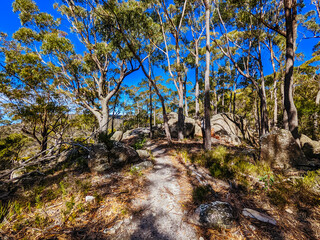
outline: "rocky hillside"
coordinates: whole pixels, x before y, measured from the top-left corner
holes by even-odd
[[[79,142],[66,146],[57,153],[45,156],[39,156],[22,161],[15,167],[1,171],[0,196],[0,234],[3,239],[244,239],[320,239],[319,203],[320,195],[320,181],[318,143],[305,136],[301,137],[302,151],[288,130],[276,130],[260,138],[261,146],[253,142],[254,136],[241,120],[235,116],[220,114],[212,118],[213,131],[212,136],[213,150],[209,152],[202,151],[201,127],[197,121],[187,119],[185,128],[189,138],[181,142],[173,141],[172,145],[166,144],[161,126],[155,129],[155,139],[149,139],[149,128],[139,128],[124,132],[118,131],[109,139],[104,139],[101,143]],[[170,114],[170,128],[173,133],[176,127],[175,114]]]

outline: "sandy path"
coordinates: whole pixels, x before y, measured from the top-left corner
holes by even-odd
[[[178,171],[171,162],[171,157],[166,153],[166,149],[158,147],[151,150],[155,159],[155,164],[153,169],[146,176],[147,185],[146,190],[146,199],[135,199],[133,202],[133,208],[141,209],[139,216],[134,216],[126,226],[122,228],[122,234],[118,235],[119,239],[131,239],[142,240],[146,239],[167,240],[197,240],[198,238],[192,226],[183,221],[183,211],[180,205],[182,193],[182,191],[178,183],[179,175]]]

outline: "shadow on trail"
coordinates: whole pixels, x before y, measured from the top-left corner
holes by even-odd
[[[151,214],[150,214],[140,219],[138,227],[138,229],[131,235],[130,240],[148,240],[152,239],[161,240],[173,240],[173,238],[172,238],[166,234],[159,232],[159,230],[156,225],[157,218]]]

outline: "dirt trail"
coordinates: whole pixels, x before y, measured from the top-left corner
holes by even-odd
[[[193,227],[183,220],[184,213],[180,204],[183,199],[183,193],[181,188],[179,185],[179,172],[176,167],[172,164],[171,155],[170,157],[165,148],[157,147],[151,147],[150,150],[151,150],[155,160],[154,168],[146,175],[147,184],[145,198],[134,199],[132,208],[141,209],[138,215],[133,217],[126,226],[122,227],[122,233],[118,234],[118,239],[132,239],[141,240],[145,239],[168,240],[195,240],[199,239]]]

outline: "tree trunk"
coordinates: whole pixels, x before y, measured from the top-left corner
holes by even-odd
[[[283,128],[287,130],[289,130],[288,119],[287,111],[286,111],[284,103],[284,79],[282,79],[282,83],[283,82],[280,87],[282,99],[282,103],[283,115]]]
[[[233,106],[232,113],[235,114],[235,110],[236,100],[236,95],[237,83],[235,80],[233,91],[233,105],[232,103]]]
[[[154,115],[154,121],[153,119],[154,123],[154,126],[156,126],[156,103],[155,106],[153,113]]]
[[[233,93],[234,92],[230,91],[230,95],[229,106],[229,113],[232,113],[232,101]]]
[[[107,133],[108,129],[109,119],[109,109],[107,100],[103,98],[103,99],[100,100],[101,104],[101,114],[97,114],[96,112],[95,116],[99,115],[98,119],[97,117],[99,124],[99,133]]]
[[[168,119],[166,111],[164,98],[160,95],[157,96],[159,96],[162,107],[163,116],[164,124],[164,128],[167,140],[170,145],[171,142],[171,136],[169,127],[168,123]]]
[[[275,64],[274,59],[274,53],[271,39],[269,40],[270,46],[270,54],[273,71],[274,84],[273,85],[273,94],[274,106],[273,123],[273,128],[276,128],[277,126],[278,119],[277,117],[278,111],[278,107],[277,90],[277,80]]]
[[[222,98],[221,96],[222,100],[221,104],[222,106],[222,112],[226,111],[225,110],[225,106],[224,95],[224,90],[222,87]]]
[[[255,96],[255,106],[256,110],[255,108],[256,112],[255,110],[256,120],[256,128],[258,132],[259,136],[261,136],[261,129],[260,124],[261,124],[260,120],[260,116],[259,105],[258,98],[259,97]]]
[[[150,103],[149,107],[150,106],[149,110],[150,108],[149,112],[150,111],[149,119],[150,135],[149,133],[150,138],[153,138],[153,134],[152,123],[152,89],[150,81],[149,83],[149,105]]]
[[[176,56],[177,60],[176,61],[177,65],[177,69],[178,91],[179,102],[178,115],[177,129],[178,131],[178,139],[179,141],[183,139],[184,137],[183,131],[184,129],[184,116],[183,112],[184,102],[184,85],[181,78],[181,71],[179,45],[178,33],[175,37],[176,43]]]
[[[185,74],[184,89],[184,103],[185,113],[185,117],[188,117],[188,109],[187,94],[186,84],[187,82],[187,70],[185,67]]]
[[[218,100],[219,102],[217,92],[216,90],[216,87],[214,87],[214,114],[218,114]]]
[[[209,80],[210,72],[210,5],[209,0],[204,0],[205,8],[206,30],[206,59],[205,80],[205,89],[204,110],[205,120],[204,118],[205,125],[204,146],[205,150],[211,150],[211,131],[210,114],[211,116],[210,110],[211,112],[210,105],[210,78]]]
[[[178,117],[177,127],[178,131],[178,139],[179,141],[183,139],[184,137],[183,133],[184,123],[183,104],[184,106],[183,99],[183,93],[180,92],[179,96],[179,100]],[[179,84],[182,85],[182,84],[183,83]],[[181,87],[180,89],[182,89]]]
[[[199,119],[199,57],[198,46],[198,42],[196,39],[195,46],[196,50],[195,51],[196,57],[195,62],[196,60],[195,77],[195,118],[198,119]]]
[[[258,52],[259,60],[259,67],[261,82],[261,87],[257,90],[259,90],[260,103],[261,119],[261,125],[260,123],[261,130],[260,134],[263,135],[269,132],[269,124],[267,106],[267,100],[265,88],[265,82],[263,68],[261,52],[261,43],[259,42],[258,46],[259,54]]]
[[[314,136],[316,140],[318,138],[319,130],[318,117],[318,113],[316,110],[314,118],[314,134],[316,136]],[[318,87],[319,85],[318,91],[317,93],[315,102],[317,107],[319,107],[320,101],[320,81],[317,83],[319,84]]]
[[[116,99],[115,100],[113,109],[112,113],[112,117],[111,128],[112,133],[114,133],[114,124],[115,114],[116,106],[118,102],[118,99],[119,95],[116,95]],[[109,113],[108,114],[109,116]]]
[[[286,66],[285,70],[284,93],[284,104],[288,117],[288,123],[289,129],[296,140],[299,144],[298,120],[298,115],[297,110],[294,103],[293,96],[293,72],[294,68],[295,48],[297,25],[297,11],[296,0],[284,0],[285,13],[286,27]]]
[[[261,87],[260,91],[259,89],[260,107],[260,122],[261,120],[260,127],[261,131],[260,132],[261,135],[265,134],[269,131],[267,111],[266,96],[265,89]]]
[[[108,127],[108,116],[102,115],[100,119],[98,120],[99,122],[99,133],[107,133]]]

